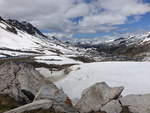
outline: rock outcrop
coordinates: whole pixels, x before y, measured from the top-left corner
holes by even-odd
[[[117,99],[120,95],[124,88],[122,87],[116,87],[112,88],[108,86],[105,82],[100,82],[102,83],[97,83],[92,86],[89,88],[83,91],[81,99],[78,101],[75,107],[82,113],[88,113],[93,111],[97,111],[101,110],[101,108],[109,102],[114,99]]]
[[[46,36],[35,27],[31,24],[27,22],[23,21],[25,22],[20,22],[17,20],[7,19],[9,20],[6,20],[7,23],[15,27],[20,30],[27,32],[28,34],[35,35],[35,36],[38,35],[44,37],[48,37]]]
[[[45,111],[45,110],[49,113],[51,113],[51,111],[65,113],[78,113],[78,112],[72,105],[71,101],[67,95],[63,92],[63,90],[57,88],[54,84],[49,81],[45,80],[42,75],[40,75],[38,71],[35,70],[32,66],[27,64],[21,63],[8,62],[0,66],[0,95],[8,95],[10,102],[12,101],[10,100],[14,100],[14,102],[20,102],[25,105],[22,106],[11,110],[6,112],[7,113],[22,113],[40,110]],[[5,101],[1,101],[2,99],[0,99],[1,104],[2,103],[6,103],[6,98],[4,98]]]
[[[79,109],[80,113],[150,113],[150,94],[140,95],[128,95],[124,97],[121,97],[120,95],[124,88],[123,87],[119,87],[111,88],[105,83],[104,82],[100,83],[97,83],[89,88],[84,90],[81,98],[78,102],[75,107],[78,109]]]
[[[34,100],[34,96],[36,95],[39,90],[45,83],[43,76],[30,65],[22,63],[19,63],[10,62],[0,65],[0,94],[3,95],[7,95],[14,98],[15,100],[23,103],[23,104],[31,102]]]

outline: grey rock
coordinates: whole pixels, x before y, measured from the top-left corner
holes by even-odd
[[[34,101],[35,100],[46,99],[50,100],[54,100],[58,102],[63,102],[63,103],[68,99],[70,98],[62,91],[64,90],[59,89],[53,84],[45,84],[47,85],[43,85],[40,89],[36,96],[35,97]]]
[[[150,94],[147,94],[143,95],[128,95],[120,99],[120,101],[123,107],[124,106],[128,106],[128,107],[131,112],[132,113],[150,113]]]
[[[120,113],[122,111],[122,107],[118,100],[113,100],[111,101],[105,105],[101,108],[101,111],[105,111],[107,113]]]
[[[97,83],[87,89],[86,89],[83,91],[81,99],[79,100],[75,106],[81,113],[87,113],[93,111],[99,111],[102,107],[103,106],[109,102],[114,99],[117,99],[120,95],[124,88],[122,87],[116,87],[112,88],[108,86],[105,82],[99,82],[101,83]]]
[[[36,101],[32,103],[28,104],[25,105],[14,109],[9,111],[3,113],[21,113],[34,110],[43,109],[50,109],[48,108],[52,107],[53,102],[50,100],[38,100],[40,101]]]
[[[7,95],[14,98],[16,100],[20,101],[21,99],[26,101],[27,103],[31,103],[6,112],[7,113],[22,113],[30,111],[37,110],[37,111],[40,109],[49,110],[51,109],[57,112],[72,113],[76,113],[78,112],[72,105],[71,101],[67,95],[63,92],[63,90],[58,89],[54,84],[49,81],[45,80],[45,78],[41,75],[40,75],[38,71],[35,70],[33,66],[26,64],[22,63],[18,63],[10,62],[8,63],[6,63],[0,66],[0,80],[3,82],[0,82],[0,94],[3,95]],[[34,99],[33,103],[32,100],[32,99]],[[30,100],[31,98],[31,102]]]
[[[53,104],[53,108],[56,113],[58,112],[65,113],[79,113],[79,111],[77,109],[70,105],[62,103],[57,103],[57,102]]]
[[[77,111],[72,105],[72,103],[68,96],[62,91],[64,90],[59,89],[53,84],[47,84],[43,86],[42,86],[38,93],[37,94],[34,100],[35,101],[42,99],[51,100],[53,103],[53,109],[58,112],[71,113],[73,113]]]
[[[48,99],[44,100],[46,99],[42,99],[40,100],[32,102],[34,103],[27,104],[23,106],[13,109],[9,111],[3,113],[20,113],[29,112],[35,110],[46,110],[50,112],[51,113],[50,111],[53,111],[57,113],[57,112],[66,113],[79,113],[76,109],[71,106],[67,106],[67,105],[56,102],[52,100],[46,100]]]
[[[20,101],[24,101],[24,100],[28,103],[32,101],[37,93],[41,87],[42,86],[46,83],[43,77],[39,72],[35,70],[33,66],[27,64],[21,63],[8,62],[1,65],[0,66],[0,94],[5,95],[7,95],[14,98],[15,100]]]

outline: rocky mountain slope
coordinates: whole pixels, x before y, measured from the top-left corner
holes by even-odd
[[[123,37],[107,43],[103,45],[105,46],[101,48],[102,45],[99,46],[98,50],[101,51],[107,51],[109,53],[121,55],[129,56],[133,57],[131,56],[139,57],[141,56],[142,58],[142,55],[148,55],[148,54],[150,51],[150,32],[147,32],[147,33],[135,35],[132,35],[127,38],[125,37],[124,39]]]
[[[31,55],[48,54],[67,54],[72,53],[70,54],[77,53],[78,53],[76,49],[78,48],[75,48],[59,41],[54,41],[54,39],[50,37],[48,37],[44,35],[36,28],[29,23],[25,22],[20,22],[16,20],[10,20],[12,19],[6,20],[0,18],[0,57],[13,56],[27,55]]]
[[[92,54],[84,49],[79,48],[71,45],[71,44],[64,43],[59,40],[55,37],[50,37],[46,36],[43,34],[35,27],[29,23],[25,22],[20,22],[16,20],[5,20],[2,18],[0,18],[0,63],[1,63],[5,60],[21,60],[29,62],[35,65],[35,63],[40,63],[44,65],[57,64],[55,65],[72,64],[76,64],[84,62],[91,62],[95,61],[91,56]]]
[[[110,60],[120,59],[129,60],[135,60],[139,61],[143,60],[148,61],[150,56],[149,57],[150,49],[150,32],[146,32],[144,33],[138,34],[127,36],[129,37],[121,37],[117,39],[105,42],[102,42],[98,44],[89,44],[83,43],[85,44],[78,44],[77,46],[85,48],[97,48],[95,49],[103,55],[111,58]]]

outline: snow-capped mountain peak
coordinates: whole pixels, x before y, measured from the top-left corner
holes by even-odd
[[[42,33],[35,27],[31,24],[25,21],[21,22],[20,22],[17,20],[8,19],[6,22],[11,25],[19,29],[20,30],[24,31],[31,35],[37,36],[38,35],[43,37],[47,37]]]
[[[55,38],[54,37],[50,38],[41,33],[38,29],[29,23],[25,22],[19,22],[18,20],[14,20],[8,19],[10,20],[5,20],[2,18],[0,18],[0,55],[3,56],[15,56],[22,55],[39,54],[57,54],[61,53],[62,54],[72,52],[72,53],[76,53],[76,48],[74,48],[71,46],[69,46],[64,43],[63,43]]]

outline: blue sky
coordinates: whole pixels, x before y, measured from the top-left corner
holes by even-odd
[[[136,32],[143,31],[150,31],[150,13],[145,13],[147,14],[142,15],[138,21],[132,21],[134,20],[133,17],[135,16],[132,16],[128,17],[128,22],[125,24],[117,25],[115,26],[119,28],[118,29],[107,32],[103,32],[91,33],[76,33],[72,36],[75,38],[88,38],[97,37],[108,36],[108,35],[110,36],[116,34],[134,33]],[[72,21],[78,22],[84,18],[82,17],[76,17],[78,18],[73,18]],[[51,32],[57,32],[59,31],[49,30],[43,30],[44,34],[46,31],[46,33]],[[147,1],[150,3],[150,1],[148,0]],[[88,2],[91,0],[87,0]]]
[[[111,32],[106,32],[90,33],[75,33],[73,36],[73,37],[78,38],[85,38],[100,37],[110,35],[114,35],[114,33],[117,34],[115,33],[121,34],[128,33],[132,33],[142,31],[150,31],[150,13],[145,13],[147,14],[142,15],[140,19],[140,20],[132,22],[133,20],[133,16],[128,17],[129,19],[128,18],[128,23],[119,25],[117,25],[118,29],[110,31]],[[54,33],[53,32],[59,33],[59,31],[55,30],[42,30],[42,32],[46,33],[50,32]],[[79,21],[84,17],[79,17],[78,18],[74,18],[71,20],[77,22]],[[146,1],[149,1],[150,4],[150,1],[148,0]],[[89,1],[91,0],[86,0]]]
[[[130,21],[134,21],[132,20],[133,16],[129,17],[128,23],[119,25],[117,25],[118,29],[117,30],[113,30],[109,32],[105,32],[101,33],[103,32],[97,33],[80,33],[74,34],[74,37],[79,38],[87,38],[98,37],[110,35],[114,35],[114,33],[117,34],[115,33],[120,34],[129,33],[133,33],[141,31],[150,31],[150,13],[145,13],[147,14],[142,15],[140,20],[139,20],[136,22],[131,22],[130,24]]]
[[[122,23],[123,24],[114,25],[112,26],[117,28],[115,29],[113,29],[109,31],[99,31],[98,33],[98,31],[94,33],[82,33],[78,32],[73,34],[72,37],[77,38],[89,38],[98,37],[109,36],[119,34],[133,33],[143,31],[150,31],[150,12],[148,11],[142,14],[138,14],[127,16],[126,22]],[[69,19],[73,22],[78,23],[84,19],[84,16],[78,16],[80,17],[71,18]],[[150,0],[144,0],[142,1],[143,5],[144,3],[149,4],[150,2]],[[94,1],[89,0],[84,0],[87,4],[92,4],[90,3]],[[51,32],[53,32],[52,30]],[[133,8],[134,10],[134,7]]]
[[[45,33],[50,33],[50,35],[53,35],[64,38],[64,37],[69,38],[88,38],[99,37],[117,34],[122,34],[130,32],[145,31],[150,30],[150,0],[43,0],[45,1],[39,0],[12,0],[8,2],[7,0],[0,0],[0,13],[2,17],[7,18],[12,18],[17,19],[21,21],[27,21],[35,26]],[[9,10],[6,9],[9,7]]]

